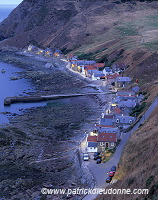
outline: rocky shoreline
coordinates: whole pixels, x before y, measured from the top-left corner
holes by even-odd
[[[60,100],[47,103],[47,106],[28,109],[22,114],[10,119],[10,123],[6,127],[2,127],[0,132],[1,134],[0,148],[1,156],[1,167],[0,174],[1,178],[0,183],[1,197],[7,200],[16,199],[52,199],[59,199],[59,196],[44,195],[42,196],[40,191],[42,187],[60,188],[89,187],[93,186],[92,176],[83,170],[82,159],[78,149],[79,144],[85,135],[85,130],[90,130],[92,123],[95,123],[99,117],[103,105],[106,105],[107,98],[99,96],[91,97],[76,97],[66,100]],[[65,63],[55,58],[56,67],[52,69],[48,69],[44,67],[48,62],[42,61],[37,59],[16,54],[14,52],[10,53],[0,53],[0,59],[6,62],[13,63],[25,70],[19,73],[19,77],[29,79],[31,83],[36,89],[36,92],[27,95],[34,95],[43,94],[41,95],[76,93],[96,92],[97,89],[88,85],[87,81],[82,80],[65,70]],[[82,199],[78,196],[73,196],[72,199]],[[66,199],[66,196],[60,196],[60,199]]]

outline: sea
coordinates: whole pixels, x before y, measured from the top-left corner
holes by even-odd
[[[2,22],[5,18],[9,17],[8,16],[11,12],[17,5],[0,5],[0,22]]]

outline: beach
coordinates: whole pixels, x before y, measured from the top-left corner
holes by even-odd
[[[36,106],[26,109],[20,114],[9,119],[10,123],[5,127],[1,127],[1,143],[0,147],[1,155],[1,178],[0,182],[1,198],[10,199],[18,198],[26,200],[38,198],[42,195],[40,191],[42,187],[60,188],[89,187],[93,186],[93,177],[84,170],[84,166],[82,162],[82,155],[79,148],[80,143],[85,137],[87,132],[91,130],[95,123],[97,123],[108,100],[107,95],[95,95],[76,97],[58,100],[48,101],[45,106]],[[14,52],[1,52],[0,59],[7,63],[14,64],[23,70],[18,73],[19,77],[27,79],[32,86],[34,87],[35,91],[28,92],[27,95],[41,95],[76,93],[98,92],[98,87],[94,87],[92,82],[74,75],[74,73],[69,71],[66,67],[67,63],[56,58],[43,58],[39,56],[28,56],[20,55]],[[46,64],[52,62],[53,67],[47,69]],[[72,196],[71,199],[81,199],[81,197],[76,196]],[[48,195],[45,199],[52,199],[51,195]],[[60,198],[56,195],[53,199]],[[6,184],[6,189],[3,188]],[[65,198],[63,195],[61,198]]]

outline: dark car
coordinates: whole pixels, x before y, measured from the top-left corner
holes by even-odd
[[[94,160],[96,160],[101,157],[99,156],[100,154],[100,152],[95,152],[94,155]]]
[[[112,177],[109,177],[106,179],[106,183],[110,183],[112,179]]]
[[[98,158],[96,163],[99,164],[101,163],[101,158]]]
[[[110,171],[109,173],[109,177],[113,177],[115,173],[114,171]]]
[[[116,166],[112,166],[111,170],[112,172],[116,172]]]

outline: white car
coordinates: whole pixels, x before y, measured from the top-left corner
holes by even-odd
[[[88,153],[84,153],[83,155],[83,159],[84,161],[88,161],[89,160],[89,156]]]

